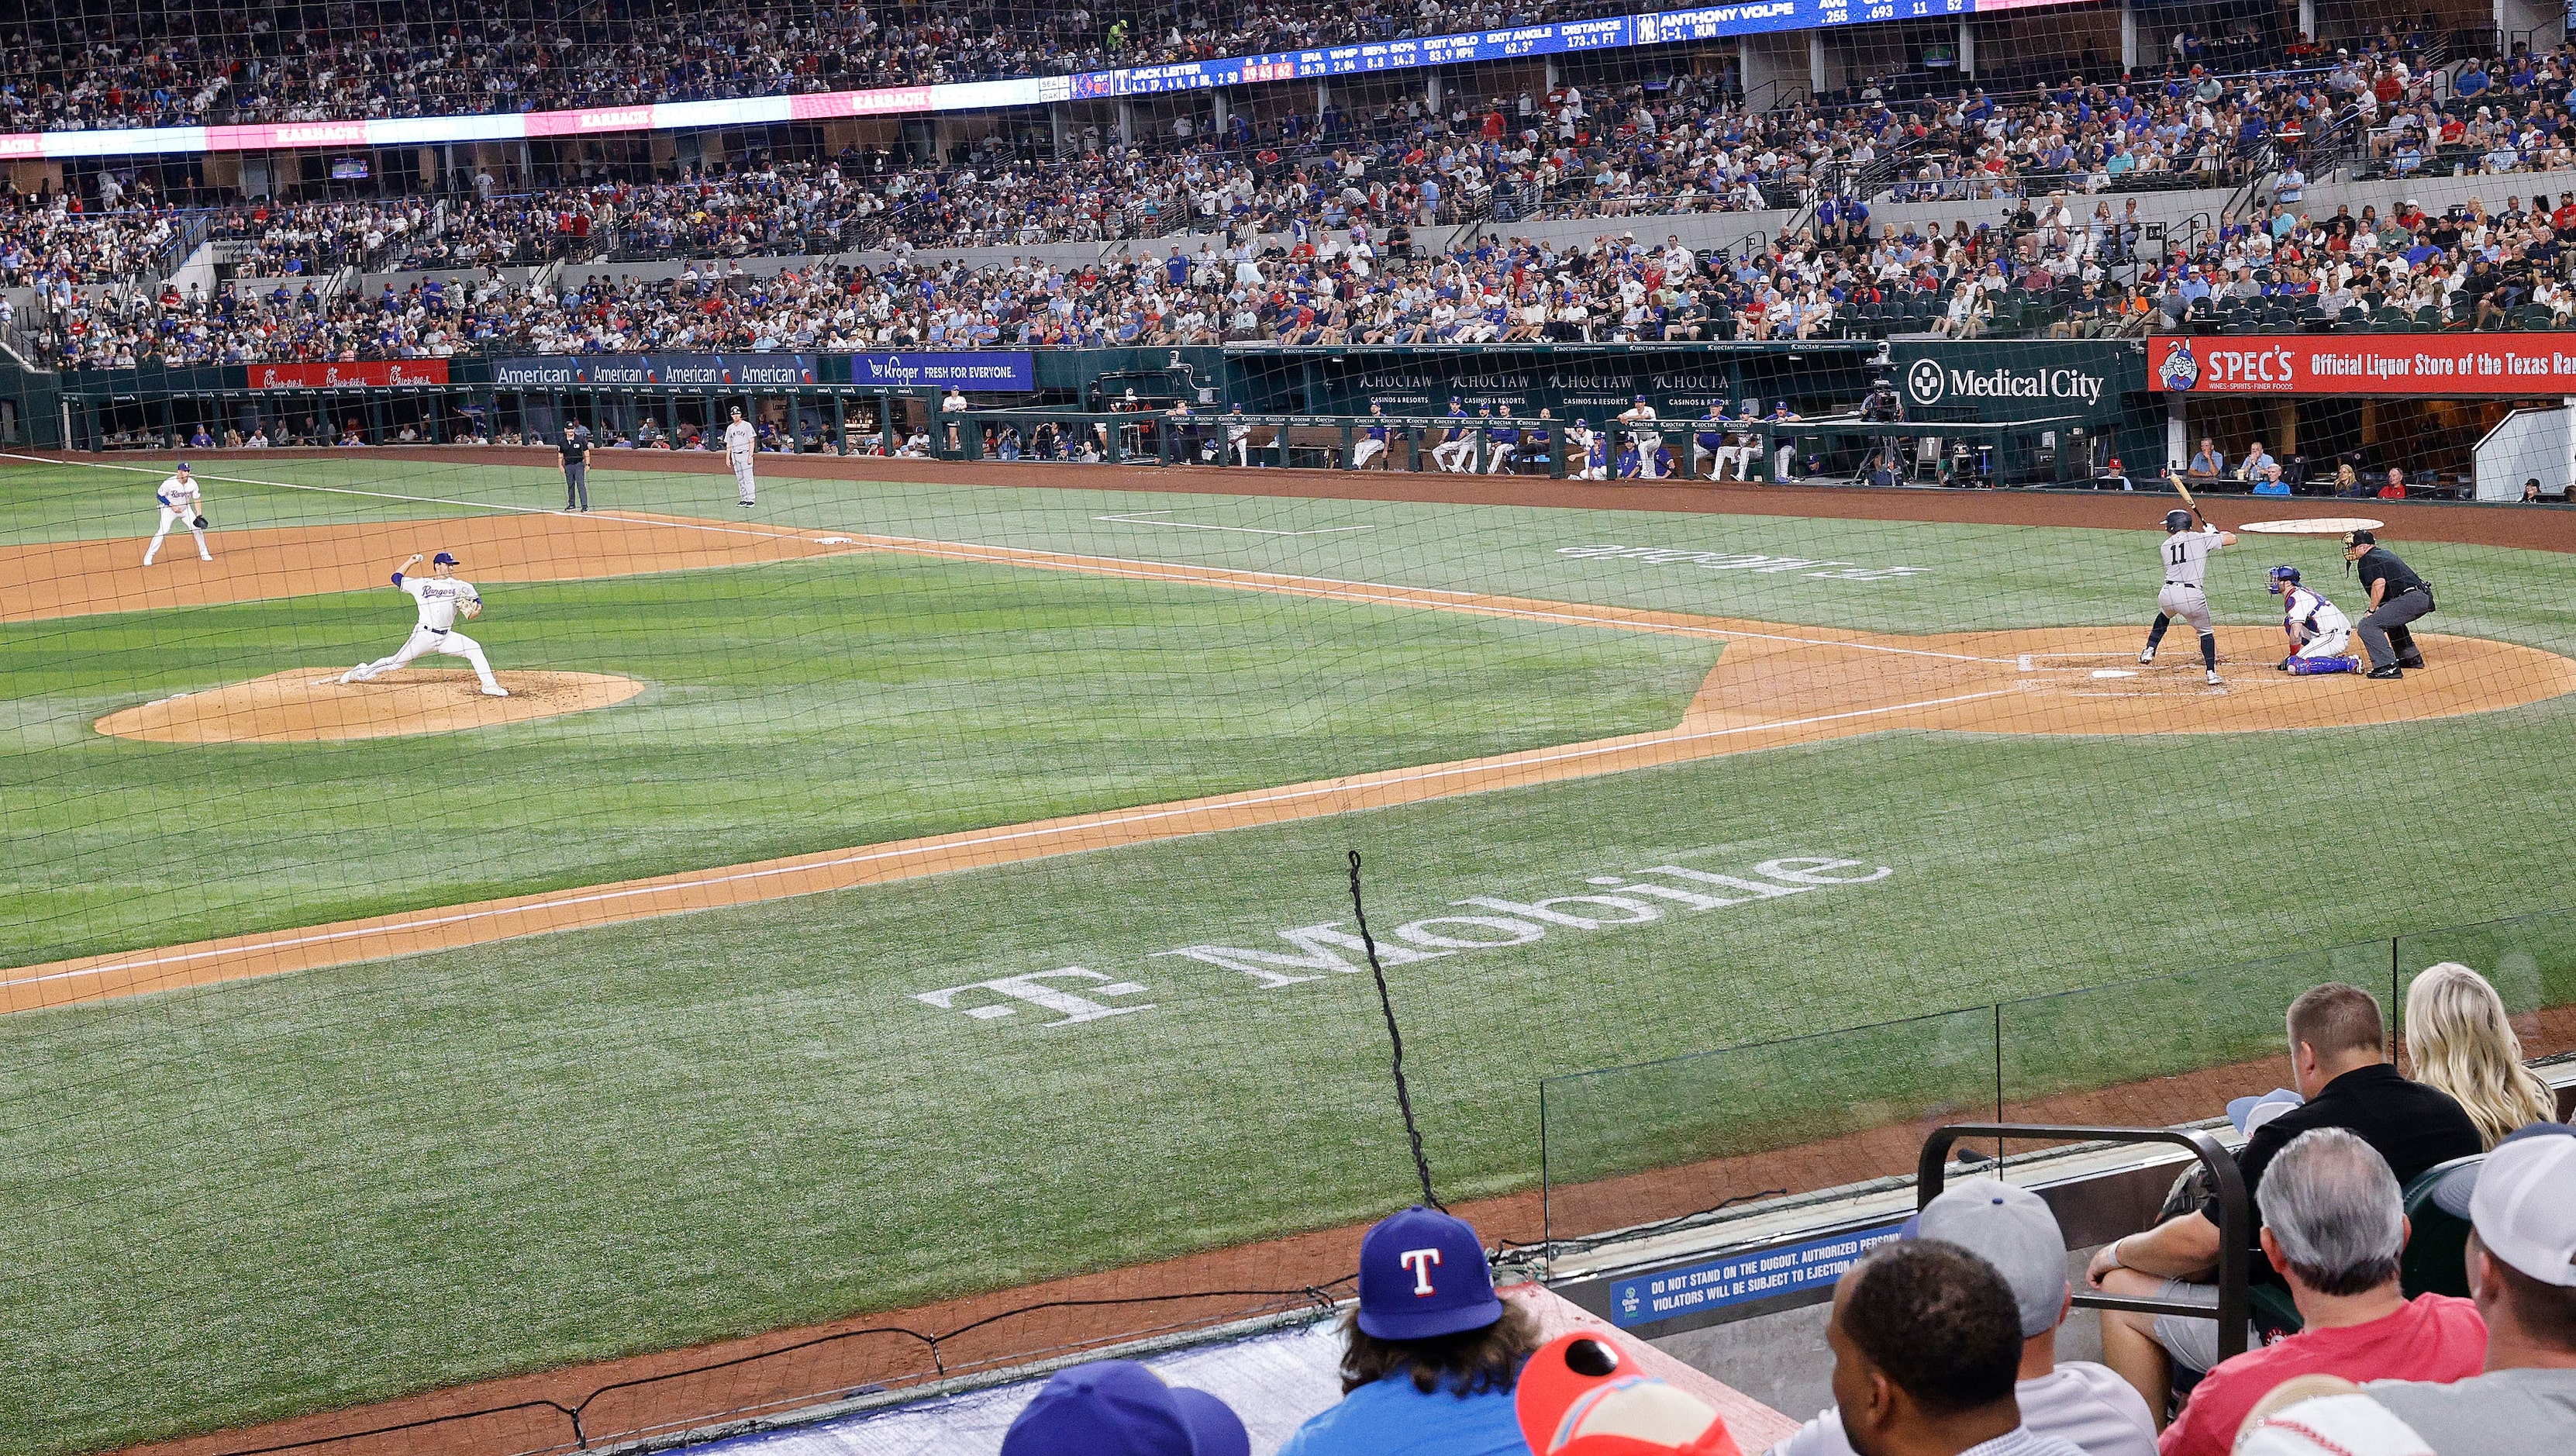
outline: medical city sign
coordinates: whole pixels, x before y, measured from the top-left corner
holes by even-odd
[[[2427,397],[2467,396],[2576,397],[2576,333],[2417,334],[2226,336],[2158,336],[2148,340],[2146,388],[2170,393],[2350,394]]]

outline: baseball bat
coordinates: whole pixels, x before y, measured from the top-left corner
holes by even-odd
[[[2192,495],[2180,474],[2169,467],[2168,477],[2174,488],[2204,527],[2208,524],[2199,509],[2196,500]]]

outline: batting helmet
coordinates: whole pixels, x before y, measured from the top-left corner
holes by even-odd
[[[2287,565],[2280,565],[2271,569],[2269,573],[2270,584],[2268,588],[2269,595],[2283,595],[2287,588],[2298,585],[2301,580],[2301,574],[2297,568]]]
[[[2169,533],[2185,531],[2192,527],[2192,516],[2181,508],[2166,512],[2163,522],[2164,527]]]

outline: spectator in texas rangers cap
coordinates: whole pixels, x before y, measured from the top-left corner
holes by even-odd
[[[1527,1451],[1512,1398],[1521,1366],[1541,1342],[1536,1321],[1523,1306],[1497,1298],[1482,1243],[1472,1227],[1455,1217],[1416,1205],[1375,1224],[1361,1243],[1358,1307],[1344,1320],[1343,1401],[1309,1420],[1281,1447],[1279,1456],[1524,1456]]]
[[[2149,1410],[2138,1392],[2107,1367],[2093,1362],[2056,1360],[2056,1337],[2071,1303],[2067,1250],[2060,1226],[2047,1203],[2034,1192],[1989,1178],[1970,1178],[1954,1183],[1907,1224],[1904,1237],[1944,1240],[1982,1258],[2002,1276],[2016,1306],[2022,1339],[2015,1395],[2025,1431],[2059,1437],[2092,1456],[2155,1456],[2157,1434]],[[1837,1410],[1828,1409],[1771,1450],[1770,1456],[1853,1456]]]
[[[1221,1399],[1204,1391],[1169,1386],[1149,1368],[1131,1361],[1098,1361],[1069,1368],[1054,1375],[1013,1422],[1001,1443],[1001,1456],[1249,1456],[1249,1436],[1243,1423]]]

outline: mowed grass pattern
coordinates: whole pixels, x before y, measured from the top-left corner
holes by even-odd
[[[23,1276],[0,1330],[23,1358],[0,1382],[0,1444],[52,1451],[256,1419],[509,1371],[704,1340],[1367,1218],[1408,1197],[1409,1172],[1368,977],[1344,972],[1281,988],[1163,951],[1200,943],[1287,950],[1276,930],[1347,919],[1341,851],[1363,846],[1380,931],[1469,897],[1583,894],[1587,877],[1677,861],[1733,873],[1779,855],[1836,855],[1896,869],[1885,881],[1394,967],[1415,1090],[1444,1197],[1533,1186],[1540,1077],[2247,956],[2313,933],[2315,896],[2260,869],[2273,842],[2327,843],[2347,830],[2344,775],[2385,784],[2376,803],[2484,862],[2523,833],[2405,768],[2424,750],[2482,758],[2502,725],[2466,722],[2228,745],[2235,779],[2329,787],[2253,798],[2202,773],[2210,743],[1951,738],[1909,733],[1214,836],[1,1021],[0,1252]],[[1983,1014],[1929,1044],[1883,1036],[1755,1060],[1762,1074],[1631,1100],[1594,1153],[1596,1171],[1775,1145],[1982,1092]],[[912,997],[989,977],[1075,965],[1144,983],[1151,1012],[1051,1030],[1037,1012],[981,1022]],[[2061,1060],[2014,1076],[2056,1086],[2114,1056],[2163,1072],[2167,1004],[2053,1022]],[[2519,907],[2532,885],[2392,881],[2375,904],[2339,906],[2335,938]],[[2558,812],[2575,807],[2555,766],[2531,757],[2485,771],[2498,793]],[[2576,727],[2554,706],[2519,711],[2518,734]],[[2228,1056],[2261,1041],[2183,1027]],[[2009,787],[1972,813],[1954,807],[1980,784]],[[2144,805],[2135,833],[2092,827]]]
[[[0,817],[16,850],[0,888],[0,965],[571,886],[1670,727],[1719,655],[1712,641],[876,555],[603,582],[492,586],[476,634],[498,667],[618,672],[651,686],[616,709],[465,734],[308,745],[165,745],[106,738],[89,725],[114,708],[301,665],[328,668],[393,648],[410,628],[411,602],[391,589],[186,612],[183,638],[167,614],[83,618],[0,627],[0,676],[14,691],[0,738],[0,776],[16,788]]]
[[[1380,932],[1478,895],[1530,900],[1668,862],[1737,874],[1777,856],[1837,856],[1892,868],[1885,881],[1391,967],[1434,1169],[1448,1198],[1536,1184],[1539,1079],[2565,903],[2563,869],[2535,852],[2576,809],[2563,758],[2576,713],[2555,702],[2452,721],[2340,732],[2108,740],[1889,734],[0,1020],[0,1248],[25,1296],[0,1306],[0,1449],[69,1452],[798,1323],[1373,1217],[1414,1195],[1367,977],[1328,970],[1280,988],[1167,951],[1204,944],[1289,951],[1278,930],[1348,921],[1342,853],[1363,848]],[[501,587],[481,628],[500,665],[622,671],[654,686],[619,710],[482,734],[289,750],[170,749],[97,740],[96,714],[174,689],[389,649],[409,617],[390,592],[160,617],[39,624],[0,635],[8,713],[9,844],[45,870],[9,887],[54,952],[199,934],[219,914],[279,924],[702,864],[1662,725],[1713,660],[1714,644],[877,558],[580,585]],[[2144,620],[2152,534],[784,482],[764,488],[763,520],[1891,631]],[[1980,1028],[1954,1017],[1935,1034],[1830,1038],[1597,1112],[1590,1168],[1605,1173],[1851,1129],[1972,1094]],[[2033,1014],[2015,1087],[2074,1088],[2260,1044],[2182,1012],[2278,1015],[2250,990],[2223,1001],[2065,1002]],[[2445,589],[2436,628],[2576,647],[2576,572],[2564,556],[2410,544],[2404,554]],[[1067,1028],[932,1009],[916,996],[986,978],[1070,967],[1141,984],[1152,1010]],[[550,503],[545,471],[263,461],[276,476],[459,499]],[[1561,554],[1602,541],[1927,568],[1882,582]],[[430,507],[238,489],[218,497],[230,524]],[[603,505],[721,508],[722,479],[599,472]],[[2222,556],[2214,591],[2228,620],[2261,621],[2271,546]],[[36,473],[62,509],[91,509],[78,472]],[[1225,532],[1096,520],[1154,510]],[[2278,547],[2331,582],[2330,548]],[[6,531],[49,529],[44,510],[0,512]]]

